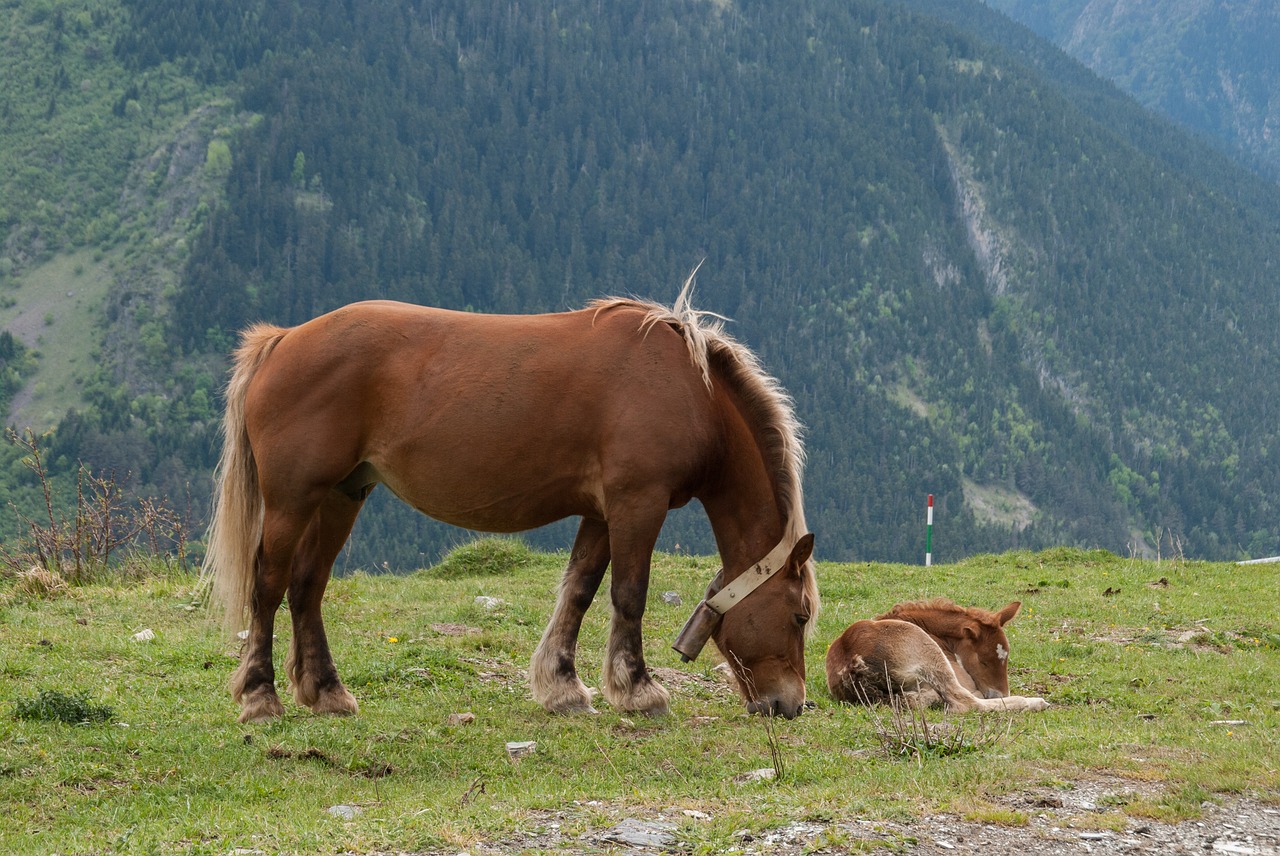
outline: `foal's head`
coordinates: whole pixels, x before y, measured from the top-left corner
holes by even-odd
[[[802,712],[805,700],[805,673],[804,650],[807,627],[818,606],[811,559],[814,537],[809,533],[797,541],[783,567],[757,590],[724,614],[713,634],[714,641],[732,669],[749,712],[793,718]]]
[[[959,664],[974,682],[976,694],[986,698],[1000,698],[1009,696],[1008,663],[1010,645],[1003,628],[1019,611],[1021,602],[1013,601],[996,613],[976,607],[964,608],[943,598],[925,603],[900,604],[879,618],[894,618],[912,622],[943,642],[943,646],[958,659]]]

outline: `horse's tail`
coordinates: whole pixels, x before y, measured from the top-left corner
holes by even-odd
[[[233,358],[232,373],[226,391],[226,403],[223,427],[223,449],[216,470],[215,506],[207,535],[207,553],[202,567],[200,587],[211,590],[211,605],[222,610],[224,627],[230,630],[243,619],[249,605],[262,527],[262,502],[256,466],[245,423],[245,404],[248,388],[258,370],[287,330],[269,324],[258,324],[245,331]]]

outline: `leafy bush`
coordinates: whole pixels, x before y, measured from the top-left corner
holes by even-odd
[[[85,692],[69,694],[56,690],[41,690],[34,699],[20,700],[15,704],[14,718],[47,722],[62,722],[68,724],[97,723],[109,721],[115,714],[114,709],[107,705],[99,705],[91,702]]]

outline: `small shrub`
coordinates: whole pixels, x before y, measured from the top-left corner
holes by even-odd
[[[981,751],[994,746],[1010,736],[1014,719],[1007,714],[987,713],[969,713],[948,721],[945,712],[941,721],[931,724],[924,708],[914,706],[900,695],[891,692],[887,718],[879,713],[886,708],[864,700],[875,731],[885,752],[891,757],[913,758],[958,756]]]
[[[68,724],[99,723],[108,721],[114,717],[115,713],[111,706],[95,704],[89,701],[87,693],[67,694],[57,690],[41,690],[35,699],[19,700],[15,705],[14,718],[46,722],[62,722]]]
[[[462,579],[481,576],[507,575],[529,565],[534,559],[534,554],[526,544],[519,540],[508,538],[483,538],[454,549],[437,565],[427,572],[432,576],[444,579]]]

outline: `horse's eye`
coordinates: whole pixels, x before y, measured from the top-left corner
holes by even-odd
[[[810,619],[809,614],[797,613],[793,617],[798,626],[804,627]]]

